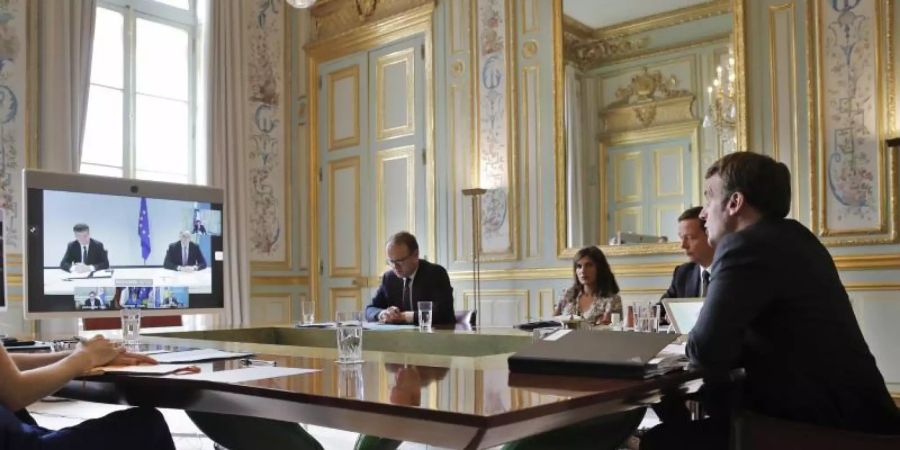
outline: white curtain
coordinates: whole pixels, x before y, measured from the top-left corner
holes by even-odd
[[[249,324],[249,293],[250,289],[249,258],[246,218],[246,206],[245,137],[244,132],[246,95],[244,89],[246,74],[242,48],[244,34],[241,16],[243,2],[227,1],[211,1],[210,6],[209,34],[208,105],[207,116],[209,120],[207,140],[212,168],[211,185],[225,189],[224,220],[224,262],[225,326],[240,326]]]
[[[97,0],[67,0],[63,1],[43,1],[31,2],[38,8],[39,120],[38,128],[39,154],[39,166],[44,169],[65,172],[77,172],[80,166],[81,150],[87,113],[93,39],[96,17]]]
[[[567,221],[568,227],[567,234],[570,246],[580,247],[586,244],[584,233],[584,214],[582,202],[584,201],[584,185],[585,181],[582,176],[584,169],[582,138],[583,131],[580,124],[584,123],[581,101],[583,97],[580,81],[576,74],[576,69],[568,64],[565,68],[565,117],[566,129],[565,142],[566,164],[566,191]]]

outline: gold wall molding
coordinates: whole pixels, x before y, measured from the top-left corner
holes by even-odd
[[[724,43],[732,43],[732,33],[722,33],[716,35],[682,43],[641,51],[631,54],[611,58],[604,63],[609,64],[616,64],[620,65],[646,59],[662,57],[669,54],[682,53],[701,47]]]
[[[592,33],[595,38],[604,38],[616,36],[631,35],[652,30],[669,27],[728,13],[732,11],[731,0],[713,0],[702,4],[678,9],[646,17],[636,19],[607,27],[595,29]]]
[[[564,49],[565,59],[572,62],[581,69],[588,69],[594,67],[614,58],[633,53],[646,47],[650,41],[647,37],[638,38],[616,37],[601,39],[585,39],[573,33],[564,32]]]
[[[844,286],[847,291],[900,291],[900,283],[894,282],[849,282],[844,284]],[[867,300],[853,299],[856,301],[881,301],[879,300]],[[891,301],[896,301],[896,299],[885,299]]]
[[[678,81],[674,75],[664,76],[660,70],[650,72],[646,66],[641,71],[634,75],[628,85],[618,88],[615,93],[617,100],[609,105],[602,113],[605,132],[615,132],[646,128],[652,126],[687,121],[695,118],[692,109],[695,96],[690,91],[676,88]]]
[[[893,106],[895,79],[893,64],[894,57],[892,35],[894,15],[893,0],[874,0],[874,45],[873,59],[875,83],[873,94],[874,124],[873,137],[877,143],[876,154],[879,182],[874,186],[880,193],[879,223],[874,226],[840,229],[830,228],[828,222],[827,180],[826,113],[828,105],[826,97],[825,76],[830,69],[825,67],[824,40],[828,30],[823,30],[824,13],[819,2],[810,2],[807,21],[812,31],[808,35],[808,48],[812,49],[808,57],[807,71],[808,77],[807,92],[809,100],[809,134],[810,144],[811,228],[827,246],[849,246],[894,243],[898,241],[898,208],[900,204],[897,179],[898,161],[893,151],[886,147],[884,140],[896,122],[896,110]]]
[[[297,276],[293,275],[279,276],[275,275],[271,276],[256,275],[251,277],[251,288],[254,286],[305,286],[309,284],[309,276]]]
[[[394,16],[423,5],[434,4],[434,0],[319,0],[310,10],[313,27],[313,41],[337,37],[364,24],[373,23]]]

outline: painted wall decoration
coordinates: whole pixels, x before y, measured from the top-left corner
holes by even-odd
[[[27,25],[26,0],[0,0],[0,150],[0,206],[5,212],[5,219],[3,223],[3,244],[8,252],[16,253],[21,251],[21,171],[25,166],[25,119],[26,73],[27,69],[26,58]]]
[[[479,169],[479,185],[489,191],[482,197],[482,250],[485,255],[515,255],[512,203],[513,188],[511,184],[510,143],[510,128],[509,93],[511,80],[508,76],[508,60],[511,56],[508,43],[507,10],[504,0],[484,0],[477,2],[476,18],[477,36],[475,44],[477,59],[477,101]]]
[[[256,262],[290,265],[290,251],[288,238],[290,206],[286,194],[291,185],[285,174],[289,149],[286,144],[286,127],[288,123],[284,118],[285,105],[284,52],[285,3],[277,0],[245,2],[247,35],[245,55],[247,61],[248,129],[247,156],[249,185],[248,202],[250,206],[248,219],[251,259]]]
[[[883,143],[883,119],[880,115],[884,105],[880,89],[882,78],[879,56],[881,49],[879,26],[879,0],[819,0],[819,17],[821,56],[820,79],[822,95],[822,148],[820,152],[821,187],[822,191],[821,229],[823,235],[852,234],[887,231],[884,204],[885,193],[883,189],[886,164]]]

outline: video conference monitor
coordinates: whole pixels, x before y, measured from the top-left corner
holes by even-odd
[[[201,186],[25,170],[23,177],[25,197],[24,220],[25,240],[23,285],[26,318],[71,317],[115,317],[123,307],[139,307],[147,315],[163,315],[216,312],[224,307],[223,281],[222,190]]]

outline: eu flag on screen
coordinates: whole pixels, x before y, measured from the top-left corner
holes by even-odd
[[[149,227],[150,226],[146,198],[142,197],[141,200],[138,227],[138,233],[140,238],[142,259],[146,262],[151,252],[150,234]]]

